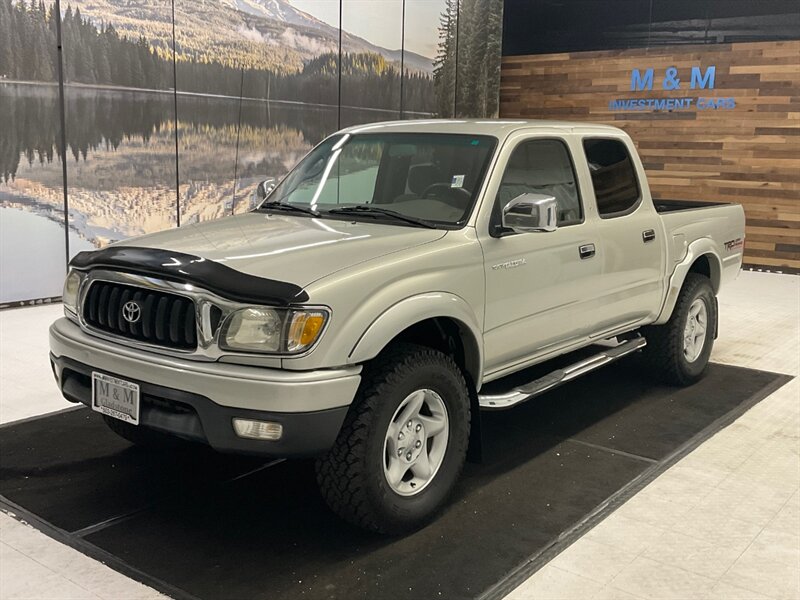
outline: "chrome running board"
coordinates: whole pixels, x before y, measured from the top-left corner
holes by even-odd
[[[641,349],[647,344],[644,337],[636,337],[571,365],[554,371],[542,377],[504,393],[494,394],[479,394],[479,404],[482,409],[489,410],[495,410],[506,409],[533,398],[543,393],[617,360],[631,353]]]

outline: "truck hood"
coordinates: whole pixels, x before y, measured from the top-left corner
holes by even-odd
[[[151,234],[118,243],[114,247],[131,246],[169,250],[194,255],[223,264],[238,271],[252,275],[292,283],[302,287],[339,270],[389,254],[440,239],[447,231],[377,223],[313,218],[279,214],[247,213],[230,217]]]

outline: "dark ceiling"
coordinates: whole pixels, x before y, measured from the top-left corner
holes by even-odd
[[[800,39],[800,3],[796,0],[504,0],[503,55],[515,55],[649,47],[669,45],[723,43],[791,39]]]

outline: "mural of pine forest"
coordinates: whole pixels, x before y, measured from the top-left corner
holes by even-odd
[[[502,0],[60,0],[0,0],[0,306],[59,295],[67,256],[131,236],[247,210],[254,185],[266,176],[281,176],[316,143],[339,128],[358,123],[437,116],[496,116],[498,107]],[[60,63],[63,74],[65,152],[61,144]],[[62,173],[62,155],[66,156],[66,186]],[[63,51],[58,54],[59,24]]]

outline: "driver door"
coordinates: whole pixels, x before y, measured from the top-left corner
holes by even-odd
[[[601,265],[590,249],[598,242],[594,220],[587,220],[567,138],[558,137],[536,138],[527,137],[505,152],[508,158],[503,176],[496,195],[488,234],[481,239],[485,262],[486,300],[484,336],[487,375],[503,371],[583,341],[588,335],[592,312],[592,284],[600,277]],[[558,227],[555,231],[520,233],[501,229],[502,206],[525,192],[554,196],[558,204]]]

